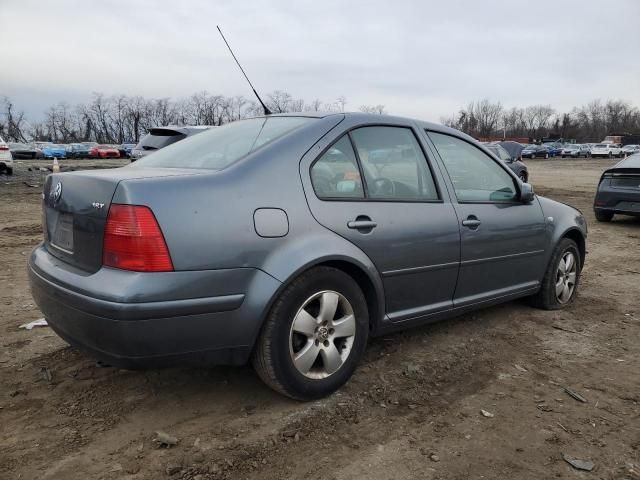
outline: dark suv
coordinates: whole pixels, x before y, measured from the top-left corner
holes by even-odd
[[[527,183],[529,178],[527,166],[521,161],[511,156],[504,147],[498,144],[486,144],[485,147],[492,153],[501,160],[525,183]]]

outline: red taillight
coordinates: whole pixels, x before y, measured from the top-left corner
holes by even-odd
[[[6,145],[0,145],[0,150],[9,150],[9,147]]]
[[[103,248],[103,265],[128,270],[146,272],[160,272],[173,271],[173,266],[165,240],[153,213],[147,206],[112,204],[108,213],[105,229]]]

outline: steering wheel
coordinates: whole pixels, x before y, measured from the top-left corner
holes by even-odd
[[[375,194],[382,196],[394,196],[395,192],[395,187],[394,183],[390,179],[383,177],[379,177],[374,180]]]

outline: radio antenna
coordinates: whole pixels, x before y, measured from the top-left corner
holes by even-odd
[[[265,104],[260,97],[245,72],[235,55],[226,39],[221,30],[219,26],[216,26],[222,38],[229,50],[233,58],[237,64],[245,78],[246,79],[262,107],[265,115],[271,115],[272,113]]]

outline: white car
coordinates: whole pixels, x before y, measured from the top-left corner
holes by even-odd
[[[633,154],[640,153],[640,145],[634,144],[630,144],[622,147],[622,152],[623,156],[628,156]]]
[[[8,146],[0,136],[0,173],[4,172],[8,175],[12,175],[13,171],[13,158]]]
[[[613,158],[614,156],[619,157],[622,155],[622,149],[618,145],[614,144],[597,144],[592,147],[591,152],[591,157],[599,157],[597,156]]]

